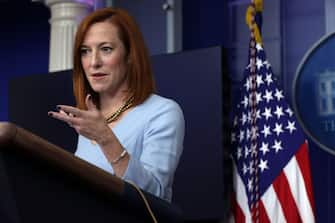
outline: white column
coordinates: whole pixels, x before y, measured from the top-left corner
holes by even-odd
[[[335,1],[333,0],[325,0],[325,30],[326,34],[331,34],[329,33],[335,32]]]
[[[51,27],[50,41],[49,64],[49,72],[53,72],[65,70],[73,68],[73,47],[75,35],[78,25],[82,19],[92,11],[94,6],[94,0],[45,0],[45,4],[50,8],[51,12],[51,19],[49,20]]]
[[[167,11],[166,12],[166,29],[167,33],[166,42],[166,49],[167,53],[171,53],[179,51],[183,50],[182,49],[182,1],[180,0],[166,0],[166,1],[162,6],[163,10]]]

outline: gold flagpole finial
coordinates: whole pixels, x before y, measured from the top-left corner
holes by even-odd
[[[248,7],[246,13],[246,22],[250,30],[254,33],[256,43],[262,43],[262,40],[259,27],[258,26],[255,21],[255,14],[258,13],[262,13],[263,9],[263,0],[253,0],[251,5],[249,6]]]

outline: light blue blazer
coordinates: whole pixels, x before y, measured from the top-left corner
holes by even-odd
[[[124,175],[123,179],[134,183],[144,190],[168,201],[171,201],[172,195],[172,187],[174,175],[176,169],[183,150],[183,145],[185,126],[184,116],[180,107],[177,103],[172,100],[153,94],[143,103],[135,107],[124,116],[112,129],[117,138],[130,155],[129,163]],[[91,141],[83,136],[79,135],[77,148],[75,155],[108,172],[114,174],[113,166],[109,163],[98,145],[91,143]]]

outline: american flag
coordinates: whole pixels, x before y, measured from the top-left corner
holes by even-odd
[[[249,63],[245,70],[241,96],[233,120],[233,129],[231,137],[233,148],[232,156],[233,160],[234,191],[233,202],[233,216],[232,221],[237,223],[248,222],[258,222],[262,223],[269,222],[277,223],[294,222],[315,222],[315,214],[308,151],[308,145],[304,135],[295,118],[292,110],[285,100],[283,92],[278,86],[262,45],[252,40],[250,42]]]

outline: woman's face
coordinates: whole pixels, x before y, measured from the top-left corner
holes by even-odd
[[[108,94],[113,96],[123,90],[127,90],[126,76],[127,68],[127,54],[123,42],[119,39],[118,30],[116,26],[110,22],[106,21],[104,22],[99,22],[94,24],[88,29],[81,47],[81,61],[87,80],[94,91],[100,94]]]

